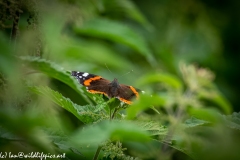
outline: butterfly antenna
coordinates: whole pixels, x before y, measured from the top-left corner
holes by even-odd
[[[121,76],[121,77],[126,75],[134,71],[132,70],[122,75]]]
[[[113,74],[106,64],[105,62],[105,65],[109,72],[113,75]]]

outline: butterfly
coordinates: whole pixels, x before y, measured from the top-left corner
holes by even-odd
[[[99,76],[94,74],[92,74],[85,72],[72,71],[71,74],[73,76],[77,79],[79,83],[86,87],[87,91],[94,94],[102,94],[108,97],[109,98],[117,98],[121,101],[127,104],[131,104],[132,103],[132,99],[140,97],[139,96],[139,92],[141,92],[142,91],[138,89],[131,86],[126,85],[122,84],[119,84],[118,80],[115,77],[113,81],[110,81]]]

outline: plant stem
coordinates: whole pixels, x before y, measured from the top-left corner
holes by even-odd
[[[93,158],[93,160],[97,160],[102,147],[103,146],[98,146],[97,150]]]
[[[115,107],[113,114],[111,115],[111,119],[113,119],[118,109],[116,108]]]
[[[110,107],[110,112],[109,110],[110,114],[109,112],[110,116],[109,114],[110,120],[110,122],[112,118],[111,111],[112,111]]]

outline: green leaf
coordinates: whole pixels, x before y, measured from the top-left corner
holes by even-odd
[[[188,112],[189,112],[190,115],[199,119],[210,122],[211,124],[211,122],[214,123],[219,123],[223,122],[223,119],[218,111],[213,109],[199,108],[198,109],[194,108],[189,108]]]
[[[233,129],[240,130],[240,112],[238,113],[235,112],[231,115],[223,115],[224,120],[225,118],[226,124],[227,126]]]
[[[47,138],[51,140],[54,145],[58,148],[58,152],[65,153],[69,156],[70,152],[73,156],[79,157],[83,157],[82,153],[77,149],[76,148],[75,146],[70,143],[69,142],[69,137],[62,132],[58,131],[55,131],[49,128],[45,128],[44,130],[43,128],[44,133],[48,134],[47,135]]]
[[[151,83],[159,83],[159,82],[167,85],[173,88],[178,90],[182,90],[183,86],[182,82],[181,81],[181,80],[174,76],[166,73],[161,73],[159,74],[153,74],[145,75],[143,78],[139,79],[138,84],[139,85],[149,85]]]
[[[153,95],[141,94],[139,98],[139,100],[137,100],[128,108],[127,109],[127,117],[128,119],[132,119],[136,117],[137,115],[138,114],[143,111],[149,108],[153,108],[154,111],[153,105],[154,106],[163,106],[165,104],[165,100],[160,97],[157,95]]]
[[[61,46],[62,48],[60,57],[59,54],[53,54],[54,58],[55,59],[59,59],[62,61],[66,61],[66,59],[69,61],[77,61],[78,63],[82,62],[83,63],[92,64],[94,63],[95,65],[99,64],[103,65],[107,63],[108,66],[112,68],[120,68],[124,69],[135,68],[135,66],[124,58],[124,57],[119,54],[116,54],[116,51],[112,49],[110,45],[108,45],[105,43],[93,41],[79,40],[72,39],[67,42],[63,41]]]
[[[80,34],[83,35],[87,35],[89,36],[101,38],[124,44],[130,47],[147,58],[149,60],[150,64],[156,65],[156,62],[151,53],[144,38],[143,38],[133,30],[129,27],[120,23],[114,21],[103,19],[97,18],[99,19],[91,19],[93,20],[87,22],[82,26],[81,27],[75,26],[74,31],[75,29],[75,32]]]
[[[23,139],[21,138],[18,136],[17,136],[10,132],[5,129],[4,127],[0,126],[0,142],[3,141],[9,141],[16,140],[14,141],[19,140],[19,141]]]
[[[8,40],[5,37],[2,33],[1,31],[0,34],[0,46],[1,50],[0,57],[0,71],[5,73],[7,75],[11,75],[11,73],[15,70],[13,69],[17,66],[16,65],[14,61],[15,60],[14,57],[11,56],[12,51],[11,47],[12,48],[9,44]]]
[[[122,16],[127,17],[138,22],[143,25],[148,29],[152,29],[152,27],[141,12],[138,9],[132,1],[128,0],[123,0],[125,1],[119,0],[115,1],[103,0],[102,3],[103,1],[104,8],[100,10],[105,14],[109,16],[119,15]]]
[[[54,128],[57,124],[53,121],[49,121],[49,119],[39,114],[36,110],[23,113],[18,110],[14,110],[9,108],[10,109],[4,110],[0,110],[0,120],[1,124],[0,131],[0,141],[2,141],[4,146],[4,142],[5,143],[15,148],[7,149],[7,150],[11,151],[18,150],[19,145],[23,145],[24,144],[26,146],[21,148],[22,150],[23,151],[32,147],[32,145],[38,150],[40,150],[46,152],[54,152],[51,145],[50,141],[46,138],[46,134],[42,133],[40,128],[43,127],[50,127]],[[2,143],[0,143],[0,147],[2,147]],[[11,143],[14,141],[16,143]]]
[[[58,92],[54,91],[51,89],[47,87],[30,87],[30,90],[38,94],[38,95],[45,96],[45,97],[50,99],[51,101],[65,109],[70,112],[80,120],[84,123],[91,123],[100,119],[102,115],[97,114],[93,114],[95,113],[91,110],[95,110],[93,108],[91,109],[90,105],[86,106],[80,106],[74,103],[69,99],[63,96]]]
[[[198,119],[194,117],[193,117],[189,119],[187,119],[184,123],[184,125],[188,128],[200,126],[204,125],[209,124],[209,122],[204,120]]]
[[[137,126],[138,125],[145,130],[150,133],[150,135],[154,136],[155,135],[159,135],[163,136],[167,135],[168,131],[168,127],[167,129],[166,127],[159,124],[159,123],[152,121],[148,121],[150,122],[136,122]]]
[[[200,95],[198,96],[202,99],[205,99],[211,101],[219,107],[220,107],[225,114],[230,114],[232,110],[231,104],[218,92],[216,91],[209,91],[201,90],[198,94]]]
[[[34,57],[20,57],[20,59],[24,62],[28,63],[30,65],[35,69],[49,76],[50,77],[54,78],[68,85],[81,95],[84,100],[91,104],[91,102],[88,97],[84,94],[83,95],[83,91],[80,87],[80,86],[74,78],[68,73],[61,68],[61,67],[54,63],[46,60],[45,59],[41,59]]]
[[[109,139],[113,140],[128,141],[132,141],[145,142],[150,140],[149,135],[147,132],[133,123],[128,121],[103,121],[103,122],[93,125],[86,127],[76,132],[72,137],[73,143],[75,143],[81,145],[87,145],[96,146]]]

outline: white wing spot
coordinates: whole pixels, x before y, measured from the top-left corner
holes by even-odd
[[[82,74],[82,76],[86,77],[90,74],[89,73],[86,73]]]

